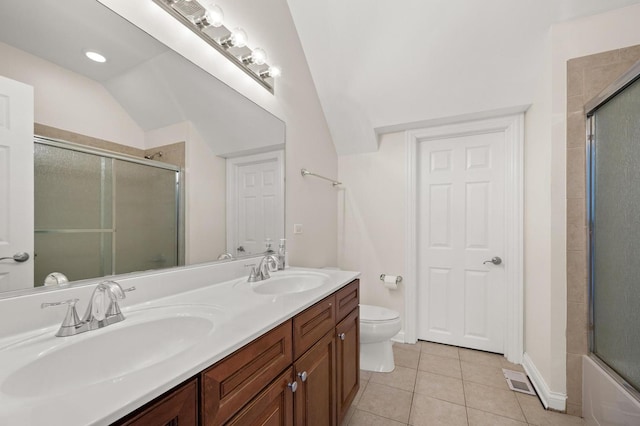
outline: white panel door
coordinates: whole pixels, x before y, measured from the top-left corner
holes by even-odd
[[[30,258],[25,262],[17,262],[11,259],[0,260],[0,291],[6,291],[33,287],[34,206],[33,202],[34,186],[33,157],[33,87],[0,76],[0,257],[13,257],[15,253],[26,252]]]
[[[422,141],[418,145],[418,296],[418,339],[501,353],[504,353],[504,331],[506,316],[506,285],[503,264],[484,263],[496,256],[503,257],[505,244],[505,172],[504,167],[505,133],[500,132]]]
[[[272,248],[276,250],[279,239],[284,237],[283,221],[284,213],[284,188],[282,166],[282,155],[261,154],[237,158],[228,160],[233,175],[229,190],[235,193],[232,197],[235,201],[235,207],[230,210],[228,219],[231,230],[229,241],[229,252],[235,255],[244,255],[265,252],[265,239],[272,239]]]

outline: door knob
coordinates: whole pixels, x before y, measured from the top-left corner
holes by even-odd
[[[28,253],[24,252],[19,252],[9,257],[1,257],[0,260],[5,260],[9,259],[13,260],[17,262],[23,262],[27,261],[30,257]]]
[[[345,333],[339,333],[338,336],[340,339],[340,340],[344,341],[346,336]]]
[[[292,393],[295,393],[297,390],[298,386],[297,381],[293,381],[292,383],[288,383],[288,385],[287,385],[291,390]]]
[[[495,265],[499,265],[502,263],[502,259],[500,257],[496,256],[490,260],[484,261],[483,264],[490,263],[494,264]]]
[[[302,382],[306,382],[308,376],[306,371],[301,372],[303,373],[298,373],[298,375],[300,378]]]

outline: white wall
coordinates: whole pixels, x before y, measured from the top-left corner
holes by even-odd
[[[286,1],[282,0],[235,2],[231,0],[222,0],[217,2],[225,12],[225,25],[229,27],[241,26],[249,33],[249,47],[262,47],[269,55],[268,63],[280,65],[284,74],[276,83],[275,96],[267,91],[152,2],[133,2],[126,0],[102,0],[100,1],[206,70],[244,95],[286,122],[286,235],[288,242],[289,258],[292,265],[316,267],[337,265],[337,191],[328,183],[321,184],[312,178],[303,178],[300,174],[300,168],[307,168],[316,173],[328,176],[338,176],[337,157]],[[292,231],[294,223],[303,225],[303,234],[294,235]]]
[[[525,259],[525,350],[536,367],[549,390],[561,398],[566,390],[566,242],[566,61],[572,58],[633,45],[640,44],[640,4],[591,17],[556,25],[546,36],[545,49],[532,106],[527,112],[525,126]],[[339,208],[340,266],[363,271],[362,301],[397,309],[404,317],[403,286],[396,292],[389,292],[381,286],[377,276],[381,273],[403,274],[404,226],[405,156],[403,133],[382,135],[380,150],[374,153],[339,157],[339,177],[345,184],[344,199]]]
[[[105,140],[144,149],[144,133],[102,85],[95,81],[0,42],[0,75],[34,86],[34,118],[38,123]]]
[[[345,187],[340,191],[338,216],[339,226],[339,266],[343,269],[361,271],[361,302],[388,307],[402,313],[404,319],[404,284],[400,284],[398,290],[392,291],[384,287],[379,278],[380,274],[404,275],[405,249],[405,227],[406,203],[405,199],[406,175],[405,159],[406,153],[404,132],[382,135],[379,151],[371,153],[339,157],[339,176]]]
[[[640,44],[640,5],[633,5],[625,8],[556,25],[552,28],[550,46],[547,56],[548,68],[542,73],[536,93],[535,102],[528,115],[526,125],[526,202],[525,235],[527,239],[525,250],[526,319],[525,323],[526,351],[552,392],[564,393],[566,389],[566,339],[565,335],[566,313],[566,73],[566,63],[569,59]]]
[[[216,155],[200,134],[190,122],[187,121],[147,132],[145,138],[147,149],[183,141],[185,142],[185,208],[186,212],[185,225],[185,261],[188,265],[216,260],[218,256],[226,251],[226,160]]]

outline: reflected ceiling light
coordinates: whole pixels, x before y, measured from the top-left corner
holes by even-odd
[[[266,65],[267,56],[265,51],[260,48],[251,49],[247,47],[248,37],[246,32],[241,28],[237,27],[232,30],[227,29],[223,24],[224,15],[222,9],[213,2],[216,0],[152,0],[157,4],[235,64],[256,81],[272,93],[274,92],[274,79],[281,74],[279,68]]]
[[[95,62],[102,63],[106,62],[107,61],[106,57],[99,53],[94,51],[88,50],[84,52],[84,53],[87,58]]]

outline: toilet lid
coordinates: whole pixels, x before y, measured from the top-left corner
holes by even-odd
[[[399,313],[395,311],[383,307],[368,305],[360,304],[360,315],[361,321],[386,321],[393,320],[399,318]]]

